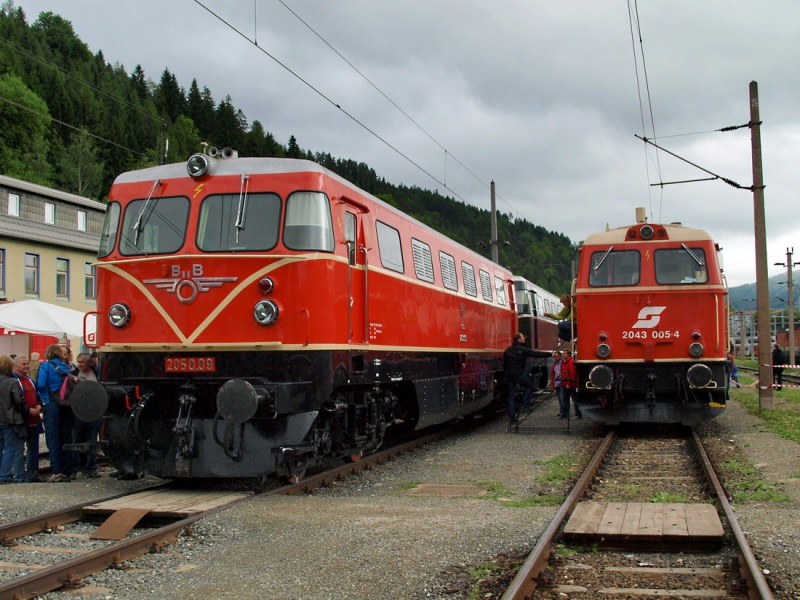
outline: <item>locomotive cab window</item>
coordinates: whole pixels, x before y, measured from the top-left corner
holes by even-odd
[[[230,251],[261,251],[273,248],[277,243],[280,219],[281,201],[277,195],[270,193],[253,193],[242,195],[236,193],[207,196],[203,201],[200,210],[197,237],[197,245],[200,250],[209,252]]]
[[[121,208],[119,202],[110,202],[108,205],[101,234],[98,255],[101,258],[109,255],[113,250],[116,244]]]
[[[297,250],[314,250],[332,252],[334,248],[334,242],[329,200],[322,192],[292,192],[287,201],[283,237],[284,244],[287,248]]]
[[[127,256],[174,253],[182,247],[186,231],[190,203],[187,197],[167,197],[151,198],[132,201],[126,208],[120,236],[120,253]]]
[[[708,273],[704,250],[700,248],[690,248],[684,245],[683,247],[657,250],[654,254],[654,262],[656,279],[657,283],[666,285],[679,284],[702,284],[708,282]]]
[[[640,253],[636,250],[614,250],[612,246],[608,250],[592,252],[590,262],[589,285],[595,287],[609,287],[638,285],[640,278]]]

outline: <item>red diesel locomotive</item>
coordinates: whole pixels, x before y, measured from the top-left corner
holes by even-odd
[[[231,150],[211,149],[184,162],[120,174],[111,188],[99,255],[97,344],[102,356],[102,383],[107,399],[85,393],[74,410],[86,418],[103,414],[105,452],[122,473],[150,473],[167,478],[301,476],[307,466],[325,457],[355,458],[379,447],[388,428],[417,430],[484,409],[493,400],[496,372],[502,368],[502,354],[517,326],[511,273],[420,223],[311,161],[269,158],[240,158]]]
[[[587,237],[580,250],[579,271],[575,285],[577,367],[580,410],[590,418],[614,424],[622,422],[642,422],[694,424],[714,417],[723,411],[728,397],[729,368],[726,358],[729,341],[727,301],[727,289],[718,259],[719,248],[705,231],[676,224],[647,224],[643,209],[637,209],[637,224],[596,233]]]

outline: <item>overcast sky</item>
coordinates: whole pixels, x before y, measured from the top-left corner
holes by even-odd
[[[759,82],[769,275],[780,275],[787,247],[796,247],[800,262],[800,110],[800,3],[795,0],[646,0],[630,7],[638,16],[638,31],[632,36],[628,4],[622,0],[573,0],[565,3],[536,0],[305,0],[139,0],[129,3],[94,0],[15,0],[32,24],[41,11],[52,11],[71,21],[78,36],[111,64],[120,64],[130,73],[138,63],[156,83],[167,67],[187,91],[194,77],[220,102],[227,94],[250,122],[258,120],[284,145],[293,134],[302,148],[366,162],[391,183],[422,186],[489,209],[489,181],[496,181],[499,210],[580,241],[593,231],[633,223],[635,207],[646,207],[650,222],[678,222],[708,230],[723,248],[725,270],[731,287],[755,281],[754,195],[717,180],[659,187],[650,184],[708,177],[706,173],[646,146],[634,134],[652,136],[651,113],[659,145],[714,173],[748,187],[752,184],[750,129],[715,134],[716,129],[750,121],[749,82]],[[367,77],[372,85],[343,60],[332,47]],[[266,52],[294,71],[292,75]]]

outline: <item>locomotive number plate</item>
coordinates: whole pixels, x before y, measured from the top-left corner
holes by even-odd
[[[199,372],[215,372],[215,357],[169,357],[165,359],[165,371],[174,373]]]

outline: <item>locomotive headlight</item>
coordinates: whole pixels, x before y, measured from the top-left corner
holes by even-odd
[[[708,386],[712,379],[712,371],[706,364],[695,364],[687,370],[687,380],[692,387],[701,388]]]
[[[606,358],[611,354],[611,349],[609,345],[604,343],[602,343],[597,346],[596,353],[599,358]]]
[[[131,316],[130,308],[125,303],[116,303],[110,307],[108,311],[108,319],[112,326],[119,328],[126,326],[130,322]]]
[[[589,381],[594,388],[601,389],[610,389],[613,379],[613,372],[607,365],[597,365],[589,372]]]
[[[640,234],[643,239],[648,240],[652,238],[654,234],[653,228],[649,225],[644,225],[640,230]]]
[[[202,154],[194,154],[187,160],[187,170],[190,176],[196,178],[205,175],[208,171],[210,166],[210,162],[208,157]]]
[[[273,324],[277,319],[279,315],[279,310],[277,305],[271,300],[261,300],[254,306],[254,319],[260,324],[265,326]]]
[[[259,281],[258,286],[259,291],[263,294],[267,294],[271,292],[274,288],[274,284],[273,280],[269,277],[264,277]]]
[[[689,348],[689,352],[692,357],[697,358],[701,357],[704,353],[704,347],[700,342],[696,342],[691,344]]]

